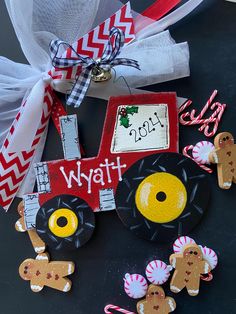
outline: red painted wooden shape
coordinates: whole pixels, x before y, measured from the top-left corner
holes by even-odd
[[[126,170],[138,160],[155,153],[166,152],[178,152],[178,119],[176,97],[176,93],[156,93],[154,94],[148,94],[116,97],[112,97],[109,102],[98,156],[91,158],[86,158],[79,160],[66,161],[62,160],[47,162],[51,188],[51,193],[39,194],[39,202],[41,206],[46,201],[58,195],[67,194],[77,196],[85,200],[94,211],[100,211],[99,196],[100,189],[107,189],[112,188],[115,194],[117,187],[122,175]],[[114,153],[111,151],[111,145],[116,124],[118,108],[119,106],[152,105],[155,104],[167,104],[168,108],[169,126],[169,149]],[[103,175],[103,180],[100,179]]]

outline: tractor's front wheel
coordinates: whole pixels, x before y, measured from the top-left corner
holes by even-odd
[[[86,243],[92,236],[95,226],[95,217],[92,210],[85,201],[75,196],[69,195],[59,195],[44,203],[39,210],[36,219],[36,229],[38,234],[47,245],[58,250],[69,249],[77,249]]]

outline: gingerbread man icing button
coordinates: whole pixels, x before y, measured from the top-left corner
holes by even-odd
[[[72,284],[70,280],[65,276],[70,275],[74,272],[74,263],[65,261],[55,261],[49,262],[49,255],[45,253],[37,255],[36,259],[27,259],[20,265],[19,269],[19,273],[22,279],[30,281],[31,290],[34,292],[39,292],[46,286],[59,290],[63,292],[68,292],[71,288]]]
[[[179,293],[182,289],[186,287],[189,295],[194,296],[198,295],[200,285],[201,275],[207,274],[211,271],[211,267],[209,263],[203,259],[203,254],[201,248],[196,244],[192,243],[185,246],[184,247],[183,253],[175,254],[170,255],[170,263],[175,270],[170,284],[170,288],[172,292]]]
[[[236,146],[234,143],[234,138],[232,134],[228,132],[224,132],[217,135],[214,140],[215,150],[209,154],[209,158],[210,162],[217,164],[218,180],[219,187],[223,189],[228,189],[231,187],[232,183],[236,183]]]
[[[170,313],[174,311],[176,307],[176,304],[174,299],[170,297],[166,297],[165,294],[164,290],[159,286],[154,285],[150,285],[147,292],[146,299],[139,302],[138,301],[137,308],[138,314],[155,314],[157,313],[162,314],[166,314]]]

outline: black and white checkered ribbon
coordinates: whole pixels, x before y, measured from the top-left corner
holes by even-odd
[[[120,53],[121,49],[124,45],[125,41],[125,36],[123,31],[119,28],[113,27],[110,31],[108,43],[105,49],[101,58],[97,60],[95,60],[89,57],[83,57],[77,53],[73,47],[67,43],[60,40],[56,40],[52,41],[50,45],[50,49],[52,64],[55,68],[63,69],[73,67],[82,67],[81,72],[76,78],[75,83],[67,100],[67,105],[71,105],[75,107],[79,107],[85,96],[91,82],[93,68],[101,68],[105,70],[109,70],[113,67],[118,65],[129,66],[136,68],[140,70],[139,64],[136,60],[124,58],[116,58]],[[65,46],[73,51],[76,56],[77,57],[69,58],[58,57],[59,50],[61,45]],[[114,41],[112,45],[113,36],[114,37]]]

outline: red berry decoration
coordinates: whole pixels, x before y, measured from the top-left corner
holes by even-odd
[[[127,116],[127,112],[125,108],[122,108],[120,111],[120,115],[124,117],[126,117]]]
[[[129,128],[131,126],[129,122],[130,122],[129,117],[129,115],[134,115],[132,114],[138,113],[138,107],[133,106],[131,107],[121,108],[119,112],[120,118],[120,125],[126,127],[124,128]]]

